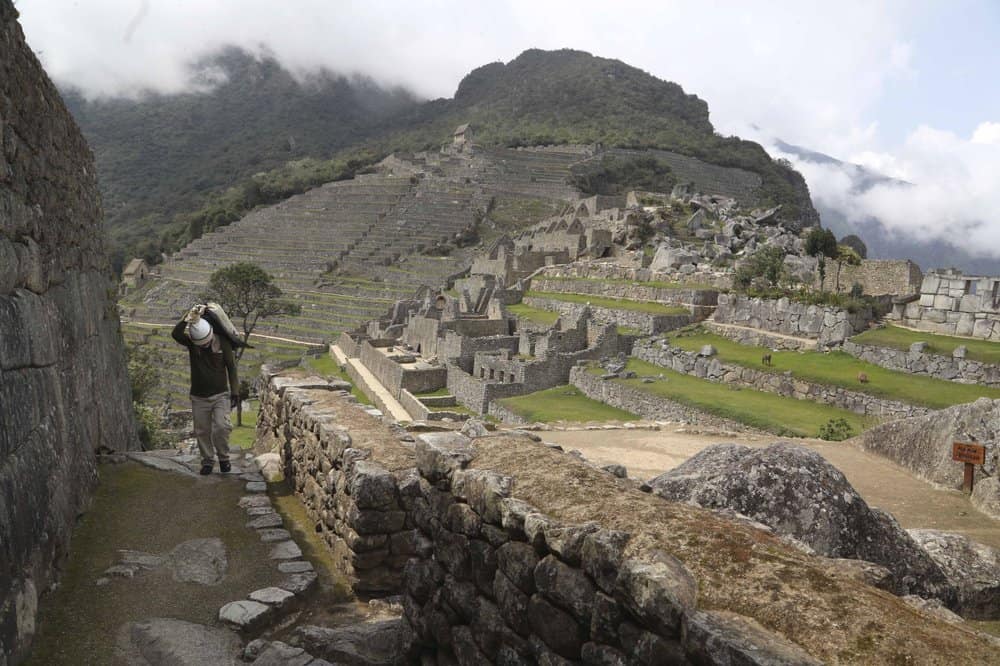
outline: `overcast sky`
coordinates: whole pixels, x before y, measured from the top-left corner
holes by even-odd
[[[1000,41],[1000,0],[871,2],[737,1],[728,2],[520,1],[504,2],[297,0],[20,0],[17,4],[28,40],[56,81],[76,84],[92,95],[133,93],[142,87],[170,92],[188,87],[185,63],[226,43],[271,52],[292,69],[307,70],[320,66],[345,73],[362,72],[386,83],[402,84],[427,97],[451,97],[461,77],[474,67],[496,60],[508,61],[527,48],[575,48],[618,59],[680,84],[707,101],[716,130],[766,142],[771,135],[917,184],[905,192],[877,189],[861,200],[848,198],[843,177],[826,169],[802,166],[815,197],[840,204],[854,214],[877,213],[888,225],[909,232],[948,236],[947,227],[964,229],[951,239],[970,249],[1000,255]]]

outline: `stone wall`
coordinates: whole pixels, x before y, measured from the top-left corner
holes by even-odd
[[[523,299],[524,303],[532,307],[559,312],[562,317],[578,318],[585,309],[589,309],[595,321],[605,324],[612,324],[637,330],[648,335],[678,329],[695,321],[695,317],[689,314],[671,315],[661,315],[638,311],[613,309],[599,306],[568,302],[529,296]]]
[[[635,283],[612,282],[599,279],[546,279],[545,274],[541,274],[532,279],[530,288],[541,292],[570,293],[599,296],[629,300],[654,302],[667,305],[686,306],[705,306],[714,308],[717,304],[718,292],[714,290],[657,287]]]
[[[702,289],[706,286],[716,289],[730,289],[732,283],[730,271],[710,272],[697,272],[689,274],[682,274],[676,271],[655,271],[648,268],[629,266],[606,261],[578,261],[568,264],[546,268],[539,276],[568,277],[579,277],[595,279],[616,279],[640,282],[659,281],[676,282],[683,285],[691,285],[691,289]]]
[[[835,346],[852,336],[868,328],[868,324],[876,318],[876,313],[869,307],[854,313],[836,307],[809,305],[795,302],[785,298],[775,300],[756,298],[735,294],[720,294],[716,311],[713,320],[719,323],[743,326],[796,337],[815,339],[820,346]]]
[[[873,396],[839,387],[815,383],[796,378],[787,373],[759,370],[734,364],[723,363],[716,357],[704,357],[696,353],[669,346],[666,342],[655,340],[640,340],[634,345],[632,355],[641,360],[682,373],[716,382],[743,386],[784,396],[826,404],[862,414],[884,418],[900,418],[927,414],[932,410]]]
[[[34,632],[38,596],[53,584],[69,550],[71,533],[98,479],[94,451],[103,446],[120,451],[138,447],[123,346],[114,300],[116,288],[106,259],[101,209],[92,155],[60,97],[26,44],[11,0],[0,0],[0,663],[18,662],[28,649]]]
[[[913,350],[906,351],[879,346],[858,344],[851,341],[845,341],[841,348],[845,352],[867,362],[892,370],[914,374],[925,375],[954,382],[992,386],[1000,386],[1000,366],[980,362],[959,357],[953,357]]]
[[[888,295],[901,296],[918,293],[924,276],[919,267],[910,260],[866,260],[857,266],[842,264],[838,272],[837,262],[828,262],[823,289],[827,291],[849,293],[855,283],[861,285],[864,294],[873,295]]]
[[[623,383],[591,373],[584,364],[570,369],[570,383],[588,397],[649,420],[681,422],[694,425],[738,431],[748,430],[747,426],[731,420],[715,416],[677,402],[634,389]]]
[[[774,350],[794,350],[815,349],[817,345],[815,340],[804,338],[788,337],[761,330],[723,324],[710,320],[703,321],[703,326],[712,333],[730,339],[747,346],[765,347]]]
[[[918,300],[896,304],[891,315],[892,319],[899,320],[907,326],[947,335],[968,336],[991,340],[1000,340],[1000,277],[985,277],[967,276],[958,271],[929,272],[923,279]]]

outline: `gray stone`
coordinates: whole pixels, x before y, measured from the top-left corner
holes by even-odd
[[[126,624],[119,630],[117,642],[119,653],[129,664],[169,664],[177,666],[200,666],[207,664],[222,666],[241,666],[240,658],[241,642],[237,634],[227,629],[206,626],[170,618],[152,618],[147,620]]]
[[[588,534],[584,540],[582,552],[582,565],[584,570],[595,582],[600,589],[609,594],[613,593],[622,561],[624,549],[630,537],[628,533],[612,530],[601,530],[592,534]]]
[[[623,563],[616,585],[616,598],[637,617],[660,634],[671,636],[679,635],[681,616],[695,608],[697,584],[693,577],[680,561],[666,553],[655,552],[652,561],[627,560]]]
[[[720,611],[715,612],[695,611],[685,615],[682,642],[689,657],[696,663],[723,664],[757,664],[769,666],[820,666],[822,662],[808,654],[799,646],[776,634],[770,632],[751,619],[732,613]]]
[[[255,462],[260,471],[261,476],[268,482],[273,483],[277,483],[284,480],[283,468],[280,455],[277,453],[265,453],[255,457]]]
[[[275,641],[265,644],[256,654],[253,661],[254,666],[316,666],[314,658],[303,649],[291,646],[279,641]]]
[[[286,590],[276,587],[268,587],[251,592],[249,596],[250,600],[268,605],[280,610],[286,608],[295,598],[294,594]]]
[[[254,507],[271,507],[271,501],[269,497],[265,495],[249,495],[241,498],[239,502],[239,507],[246,509]]]
[[[957,593],[957,604],[951,608],[964,618],[982,620],[994,620],[1000,618],[1000,551],[989,546],[975,542],[963,535],[928,529],[910,529],[909,533],[928,553],[942,570]]]
[[[588,642],[583,645],[581,651],[581,659],[583,663],[588,666],[628,666],[629,662],[625,654],[613,647],[592,642]]]
[[[610,464],[608,465],[602,466],[602,469],[607,472],[618,478],[627,478],[628,474],[625,466],[620,464]],[[644,378],[643,383],[651,383],[655,381],[651,378]]]
[[[952,357],[956,359],[965,359],[967,355],[967,347],[964,345],[959,345],[954,348],[952,353]]]
[[[284,529],[261,529],[257,532],[261,541],[267,543],[279,541],[283,541],[291,539],[291,535],[289,531]]]
[[[459,666],[480,666],[478,665],[489,663],[489,659],[481,652],[473,637],[472,630],[467,626],[458,626],[453,628],[452,633],[452,647],[458,662]]]
[[[216,585],[222,582],[228,569],[228,561],[224,543],[219,538],[207,538],[190,540],[182,543],[175,547],[165,558],[174,580],[180,582],[192,582],[204,585]]]
[[[297,628],[294,633],[295,641],[311,654],[328,660],[333,663],[348,666],[389,666],[399,663],[400,658],[409,652],[410,639],[402,617],[388,620],[374,620],[330,628],[308,625]]]
[[[503,572],[498,571],[494,579],[493,594],[501,614],[509,625],[519,634],[526,636],[531,632],[527,614],[529,595],[520,590]]]
[[[585,638],[584,632],[572,616],[549,603],[540,594],[535,594],[530,598],[528,608],[528,618],[532,631],[552,650],[562,657],[569,659],[579,659],[581,648]]]
[[[927,342],[919,341],[911,344],[909,348],[909,352],[913,354],[918,354],[923,353],[927,350],[928,344]]]
[[[595,588],[583,571],[567,565],[552,555],[548,555],[539,562],[534,571],[535,589],[558,606],[568,611],[582,624],[589,624],[594,600]]]
[[[669,500],[691,502],[707,508],[729,509],[770,527],[780,534],[794,537],[824,556],[866,560],[885,566],[893,572],[896,593],[920,592],[925,595],[950,599],[953,593],[942,571],[889,514],[868,506],[843,475],[816,452],[785,443],[778,443],[762,449],[729,444],[711,446],[674,469],[649,481],[656,493]]]
[[[420,473],[433,483],[442,479],[449,478],[454,470],[464,468],[472,458],[471,439],[457,432],[437,432],[435,433],[423,433],[417,436],[415,444],[416,460]]]
[[[267,488],[266,482],[260,481],[252,481],[246,483],[245,487],[245,491],[249,493],[262,493],[266,492]]]
[[[305,572],[303,573],[291,574],[280,583],[279,587],[299,596],[303,595],[311,591],[317,585],[318,577],[315,572]]]
[[[241,600],[228,603],[221,608],[218,616],[220,621],[242,631],[250,631],[258,629],[268,622],[273,613],[273,609],[265,604],[249,600]]]
[[[584,540],[588,536],[598,531],[599,527],[596,523],[589,523],[582,525],[573,525],[565,526],[559,525],[548,526],[544,529],[545,545],[563,561],[570,565],[576,566],[580,564]]]
[[[501,525],[503,514],[501,502],[509,497],[513,482],[511,478],[486,470],[463,470],[455,473],[452,486],[453,492],[457,497],[465,499],[472,508],[487,522]]]
[[[525,593],[530,594],[535,591],[534,571],[539,562],[539,556],[532,547],[525,543],[517,541],[510,541],[497,549],[497,557],[498,567],[510,580],[516,586]]]
[[[397,490],[395,477],[383,467],[371,461],[357,461],[354,465],[349,492],[352,499],[359,509],[380,509],[395,508],[397,503]]]
[[[280,528],[283,524],[282,517],[273,511],[272,513],[261,515],[247,522],[246,526],[251,529],[261,529]]]
[[[278,563],[278,572],[289,574],[301,573],[314,571],[313,565],[307,561],[286,561]]]
[[[276,512],[274,508],[270,506],[259,506],[257,507],[247,507],[245,510],[248,516],[253,517],[257,517],[267,515],[275,514]]]
[[[254,481],[261,482],[265,481],[264,477],[260,474],[256,472],[247,472],[239,475],[238,479],[245,481]]]
[[[712,357],[717,355],[717,351],[715,347],[709,344],[705,344],[707,345],[703,345],[699,352],[699,356],[704,357]]]
[[[302,552],[298,545],[292,540],[277,543],[271,550],[269,554],[270,559],[280,560],[297,559],[302,557]]]
[[[461,434],[473,439],[479,437],[487,436],[489,432],[485,422],[480,419],[469,418],[460,430]]]

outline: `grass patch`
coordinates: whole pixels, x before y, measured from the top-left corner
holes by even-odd
[[[252,448],[255,442],[255,436],[259,405],[258,401],[252,401],[247,408],[242,411],[242,426],[237,426],[235,414],[233,417],[233,428],[230,437],[230,446],[238,446],[243,449],[248,449]]]
[[[709,333],[702,332],[671,338],[671,344],[685,350],[695,352],[709,343],[718,349],[718,360],[768,372],[779,373],[790,371],[794,377],[811,382],[839,387],[871,395],[937,409],[973,401],[981,397],[1000,398],[1000,390],[976,385],[961,384],[933,378],[893,371],[859,360],[843,352],[773,352],[765,348],[742,345],[727,338]],[[766,353],[772,354],[772,367],[761,365],[761,356]],[[857,378],[860,373],[866,373],[869,383],[861,384]]]
[[[342,371],[330,354],[326,354],[316,357],[305,357],[300,365],[324,377],[338,379],[347,382],[351,384],[351,394],[356,397],[361,404],[368,405],[373,405],[370,400],[354,383],[345,371]]]
[[[478,417],[480,416],[466,407],[460,404],[458,404],[451,406],[438,406],[428,407],[428,410],[432,412],[447,412],[470,416],[474,416]]]
[[[638,329],[629,327],[621,326],[617,326],[616,328],[617,334],[623,336],[641,336],[645,335],[644,332]]]
[[[580,304],[588,304],[598,307],[602,307],[610,309],[642,312],[657,315],[678,315],[689,314],[689,309],[681,306],[669,306],[653,302],[628,300],[597,296],[566,293],[531,291],[527,291],[526,296]]]
[[[795,399],[746,388],[740,389],[679,373],[631,357],[627,363],[627,369],[635,372],[638,378],[626,380],[614,379],[632,388],[693,407],[709,413],[783,436],[816,437],[822,427],[832,419],[845,419],[854,436],[874,423],[868,417],[827,405]],[[588,371],[597,375],[604,373],[600,367],[594,366]],[[640,377],[656,377],[652,383],[643,383]]]
[[[870,330],[853,337],[851,341],[862,344],[892,348],[906,351],[914,342],[926,342],[928,346],[925,352],[951,357],[955,348],[964,345],[967,349],[967,359],[990,364],[1000,364],[1000,343],[973,339],[968,339],[910,330],[889,324],[883,328]]]
[[[447,387],[443,387],[432,391],[421,392],[412,394],[416,397],[435,397],[452,395],[450,391]]]
[[[559,319],[559,313],[529,306],[522,303],[507,306],[508,312],[514,315],[518,318],[544,326],[552,326]]]
[[[564,385],[529,394],[500,400],[503,406],[530,422],[547,422],[562,421],[575,422],[598,421],[630,421],[639,420],[637,416],[628,412],[605,404],[587,397],[574,387]]]

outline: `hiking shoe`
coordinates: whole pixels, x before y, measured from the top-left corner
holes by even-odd
[[[212,473],[213,469],[213,464],[203,464],[200,470],[200,475],[208,475]]]
[[[231,463],[228,461],[220,461],[220,473],[229,473],[231,470]]]

